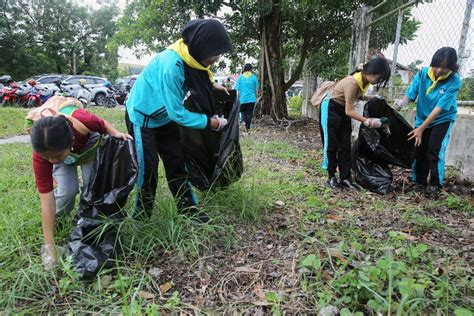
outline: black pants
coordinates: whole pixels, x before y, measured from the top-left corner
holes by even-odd
[[[185,156],[180,141],[180,134],[179,127],[176,123],[172,122],[157,128],[140,128],[135,125],[129,120],[128,113],[126,113],[126,121],[128,132],[134,137],[139,167],[139,174],[137,183],[138,189],[138,193],[135,202],[134,216],[141,214],[149,217],[153,208],[158,180],[158,174],[159,156],[162,159],[169,188],[171,192],[177,201],[178,210],[197,204],[197,201],[192,191],[185,165]]]
[[[341,180],[351,179],[351,134],[352,130],[350,117],[346,116],[344,107],[332,100],[321,103],[320,116],[320,130],[322,141],[324,145],[324,155],[323,168],[327,170],[329,177],[335,176],[337,168],[339,170],[339,175]]]
[[[241,121],[243,120],[245,123],[246,129],[249,130],[251,125],[252,118],[254,110],[255,103],[245,103],[240,105]]]
[[[421,144],[417,149],[415,155],[415,161],[413,165],[412,176],[412,180],[424,185],[428,184],[428,176],[430,173],[430,185],[442,186],[444,178],[445,156],[446,148],[449,142],[450,128],[452,126],[452,122],[445,122],[425,129],[422,135],[422,140]]]

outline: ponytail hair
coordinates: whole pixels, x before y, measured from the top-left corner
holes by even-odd
[[[34,123],[31,132],[31,141],[34,152],[42,153],[48,151],[62,151],[71,148],[73,140],[73,133],[69,122],[64,116],[60,115],[61,116],[50,116],[42,118]]]
[[[457,64],[458,58],[457,54],[455,49],[451,47],[442,47],[436,51],[432,58],[430,66],[433,67],[441,67],[445,61],[446,63],[446,67],[452,71],[454,73],[458,71],[459,69],[459,65]]]

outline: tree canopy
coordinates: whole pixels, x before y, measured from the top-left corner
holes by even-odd
[[[117,70],[117,46],[108,43],[116,31],[115,18],[118,14],[118,8],[113,5],[106,5],[97,10],[93,10],[75,4],[68,0],[8,0],[1,2],[0,7],[0,59],[0,73],[8,73],[14,78],[22,79],[33,74],[50,72],[59,73],[82,73],[104,75],[115,78]]]
[[[249,57],[259,60],[259,69],[263,92],[260,101],[261,114],[270,114],[275,120],[287,117],[285,92],[293,83],[301,77],[305,63],[310,70],[328,78],[346,75],[352,25],[352,12],[362,5],[376,6],[380,1],[374,0],[344,0],[338,1],[328,0],[310,1],[274,0],[242,1],[226,0],[203,1],[191,0],[131,0],[126,8],[124,14],[118,23],[119,30],[116,37],[117,43],[130,47],[138,47],[137,55],[159,51],[165,48],[170,42],[179,37],[180,31],[190,19],[198,17],[219,17],[228,29],[234,49],[228,56],[231,61],[230,67],[232,71],[240,70],[239,66]],[[394,38],[396,23],[383,23],[383,26],[374,25],[371,47],[382,49],[392,42]],[[418,25],[407,9],[402,32],[402,41],[410,39],[416,30]],[[379,14],[387,13],[406,1],[396,0],[386,4],[379,9]],[[285,78],[285,74],[291,63],[292,69],[291,78]],[[383,34],[393,34],[393,36],[380,36]]]

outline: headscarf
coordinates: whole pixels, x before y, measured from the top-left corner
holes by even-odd
[[[204,113],[210,116],[216,114],[215,107],[215,103],[212,92],[212,85],[210,71],[200,63],[207,58],[225,53],[231,50],[230,40],[228,34],[223,25],[219,21],[212,19],[198,19],[190,21],[182,31],[182,41],[187,47],[189,53],[195,61],[199,62],[200,66],[196,67],[192,63],[188,64],[183,56],[179,55],[185,62],[185,84],[189,90],[192,99],[199,112]]]

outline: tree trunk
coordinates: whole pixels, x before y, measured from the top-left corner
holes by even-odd
[[[272,8],[270,13],[261,17],[260,33],[261,35],[261,46],[260,63],[262,94],[257,105],[257,116],[268,115],[274,120],[279,120],[288,118],[286,102],[284,73],[283,62],[282,44],[281,39],[282,23],[281,0],[272,0]]]

